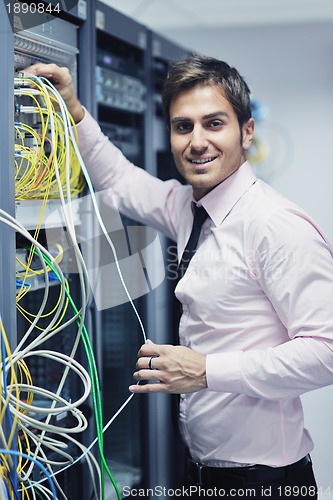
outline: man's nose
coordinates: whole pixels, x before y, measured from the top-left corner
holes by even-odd
[[[196,153],[200,153],[208,148],[208,141],[206,135],[206,131],[200,126],[195,126],[192,131],[190,143],[190,145],[192,152]]]

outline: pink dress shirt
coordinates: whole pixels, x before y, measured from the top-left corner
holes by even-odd
[[[281,466],[296,462],[313,449],[313,441],[304,427],[302,406],[299,395],[333,383],[333,251],[323,233],[307,214],[254,175],[249,163],[245,162],[235,173],[199,201],[210,214],[202,229],[197,251],[185,274],[176,287],[176,295],[183,305],[183,313],[180,324],[180,343],[206,356],[207,389],[181,396],[180,419],[182,433],[193,458],[207,465],[218,466],[253,464]],[[119,150],[101,133],[97,124],[88,113],[78,127],[80,148],[96,190],[112,189],[119,210],[130,217],[160,230],[177,242],[179,261],[191,231],[193,216],[191,206],[193,199],[191,186],[184,186],[174,180],[163,182],[127,161]]]

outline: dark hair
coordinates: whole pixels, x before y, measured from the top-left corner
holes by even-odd
[[[196,55],[192,55],[185,59],[169,63],[169,71],[162,90],[162,104],[164,114],[168,127],[170,123],[170,105],[172,98],[181,92],[195,87],[201,85],[216,85],[222,88],[226,98],[232,106],[237,116],[240,128],[245,122],[251,118],[251,111],[250,90],[248,86],[237,70],[229,66],[226,62],[210,57]]]

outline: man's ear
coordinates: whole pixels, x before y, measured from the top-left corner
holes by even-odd
[[[243,125],[242,130],[243,134],[242,139],[242,146],[246,151],[251,146],[254,133],[254,120],[255,119],[251,118]]]

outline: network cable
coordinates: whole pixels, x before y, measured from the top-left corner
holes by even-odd
[[[90,179],[78,149],[75,126],[59,93],[46,78],[24,77],[15,80],[17,99],[25,99],[24,103],[16,105],[16,116],[38,117],[40,133],[20,120],[15,125],[17,139],[15,149],[16,173],[16,197],[18,201],[32,198],[42,200],[41,213],[33,236],[14,219],[0,210],[0,220],[24,236],[31,245],[27,249],[27,263],[17,261],[21,268],[17,276],[21,286],[18,296],[18,309],[31,324],[6,363],[11,371],[16,366],[25,373],[27,360],[34,356],[52,360],[65,368],[56,392],[36,386],[28,375],[26,383],[22,381],[13,381],[8,384],[6,407],[19,427],[25,446],[29,453],[25,453],[20,442],[16,451],[19,462],[17,470],[22,493],[31,491],[34,496],[36,491],[48,498],[54,498],[41,481],[31,481],[31,472],[38,461],[44,463],[47,470],[44,481],[52,477],[62,497],[67,497],[54,477],[85,458],[91,473],[95,496],[99,485],[104,499],[104,470],[108,473],[119,499],[120,493],[104,457],[103,444],[103,434],[122,411],[135,394],[130,395],[104,428],[100,390],[96,364],[89,336],[84,324],[85,313],[89,298],[89,282],[87,269],[77,242],[72,206],[72,197],[78,195],[87,184],[99,224],[112,250],[119,275],[125,292],[138,320],[145,343],[146,335],[142,321],[124,281],[119,265],[116,251],[102,220]],[[68,281],[63,274],[59,263],[38,240],[43,215],[47,201],[55,197],[59,199],[64,215],[66,228],[74,250],[80,284],[80,308],[76,306],[71,296]],[[81,432],[88,424],[78,408],[92,392],[97,436],[87,449],[69,434]],[[64,331],[75,322],[78,326],[70,355],[39,348],[42,344]],[[44,292],[38,312],[34,314],[27,310],[20,304],[21,300],[29,291],[29,278],[37,275],[44,278]],[[71,404],[60,395],[71,370],[81,381],[84,388],[83,395]],[[77,424],[69,430],[50,423],[51,416],[62,412],[72,412]],[[46,311],[50,288],[48,277],[52,274],[59,284],[59,296],[53,309]],[[89,377],[75,358],[79,342],[83,343],[88,358]],[[63,439],[76,445],[82,452],[76,460],[65,449]],[[90,450],[97,442],[103,469],[100,469]],[[47,399],[50,404],[46,409],[32,403],[37,396]],[[34,254],[39,259],[41,268],[37,271],[31,267]],[[30,415],[37,412],[47,415],[45,420],[38,421]],[[57,452],[60,457],[57,461],[49,459],[47,450]],[[39,326],[40,320],[51,319],[45,328]],[[0,483],[0,489],[10,491],[12,487]],[[64,319],[70,307],[72,311],[71,319]],[[22,401],[21,393],[29,395],[26,402]],[[37,435],[31,432],[32,425],[37,429]],[[51,438],[50,434],[59,435],[59,439]],[[26,98],[34,102],[30,105],[26,104]],[[53,466],[62,467],[54,471]]]
[[[60,184],[61,186],[61,180],[59,174],[58,165],[56,160],[55,163],[55,174],[59,185]],[[72,228],[73,228],[72,220],[67,220],[67,225]],[[51,135],[54,143],[54,132],[52,136],[52,130],[53,132],[54,128],[55,127],[51,126]],[[68,175],[66,177],[67,185],[68,187],[69,182]],[[51,115],[50,120],[52,126],[53,124],[53,119]],[[68,163],[69,159],[68,154],[66,157],[67,158],[66,160]],[[62,197],[62,203],[64,206],[64,197]],[[60,189],[60,197],[62,192]],[[66,148],[66,151],[68,151],[68,148]],[[68,172],[68,169],[65,170]],[[99,391],[96,392],[99,394]]]

